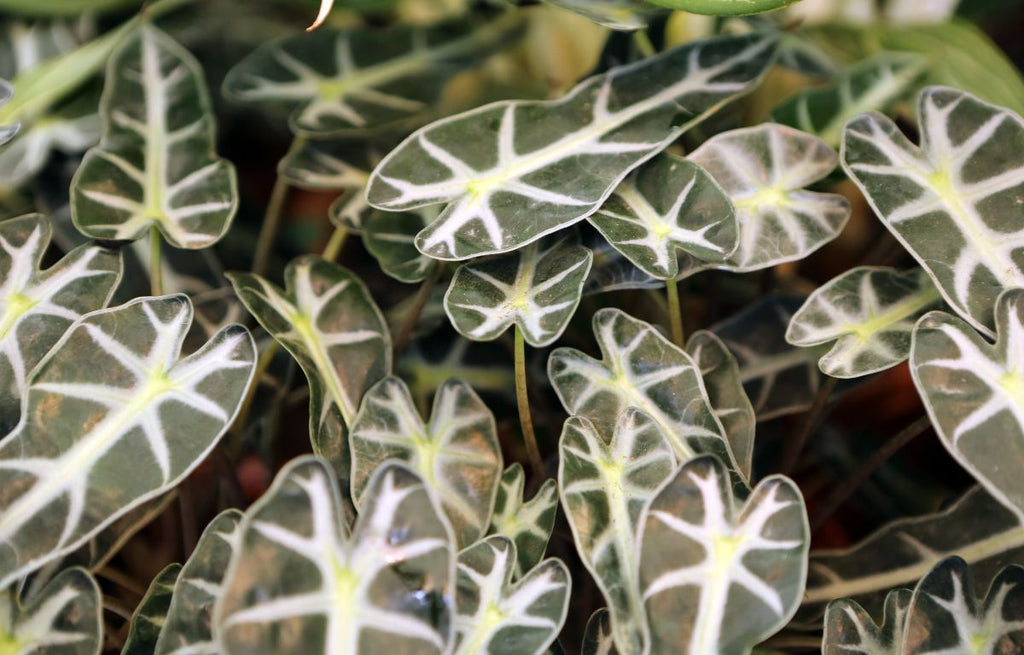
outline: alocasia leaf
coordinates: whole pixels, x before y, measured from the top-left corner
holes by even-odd
[[[341,191],[342,195],[330,207],[330,218],[335,224],[356,231],[360,231],[367,216],[378,211],[367,204],[364,191],[372,170],[379,162],[383,155],[376,145],[354,140],[342,139],[302,139],[297,141],[280,162],[278,168],[280,176],[292,185],[302,188]]]
[[[121,277],[122,265],[120,253],[85,244],[73,250],[52,267],[40,271],[40,265],[50,243],[52,228],[49,220],[38,213],[0,222],[0,432],[5,434],[17,423],[27,376],[71,324],[84,313],[104,307],[109,301]]]
[[[448,381],[437,390],[429,423],[424,423],[404,382],[395,377],[388,377],[373,386],[364,396],[361,407],[352,424],[349,438],[352,457],[352,495],[357,508],[361,507],[366,489],[375,470],[387,460],[403,461],[416,471],[435,495],[450,523],[458,546],[467,547],[483,536],[488,527],[502,469],[502,457],[493,415],[469,385],[455,380]]]
[[[785,625],[796,610],[804,589],[810,535],[803,499],[795,483],[782,476],[769,476],[760,482],[741,506],[736,505],[726,468],[715,456],[701,456],[685,463],[646,506],[640,522],[639,577],[650,630],[650,652],[701,655],[713,653],[746,655],[753,646]]]
[[[176,562],[164,568],[153,580],[132,615],[128,634],[121,655],[152,655],[163,626],[175,587],[175,583],[179,576],[182,566]]]
[[[685,461],[702,452],[716,453],[729,463],[734,461],[720,423],[712,411],[698,368],[691,358],[649,324],[631,317],[618,309],[606,308],[594,313],[593,328],[602,356],[601,360],[594,359],[575,349],[559,348],[553,351],[548,361],[548,375],[566,411],[590,419],[600,434],[610,440],[620,415],[631,406],[641,410],[653,419],[671,443],[678,460]]]
[[[689,44],[585,80],[561,99],[546,101],[509,101],[495,103],[435,122],[411,135],[374,170],[367,190],[369,203],[386,210],[405,210],[436,204],[448,204],[438,218],[417,236],[417,246],[425,254],[438,259],[456,260],[513,250],[593,214],[626,175],[724,103],[754,88],[773,60],[775,38],[767,34],[721,37]]]
[[[279,474],[269,491],[244,515],[238,551],[233,556],[215,612],[215,630],[221,650],[228,655],[296,653],[307,655],[377,655],[385,653],[445,654],[452,639],[455,550],[450,530],[423,480],[403,465],[391,462],[379,468],[367,490],[362,511],[350,535],[342,516],[342,501],[333,471],[320,459],[307,457],[292,461]]]
[[[494,535],[486,538],[459,553],[457,561],[457,584],[454,655],[542,655],[555,639],[565,620],[569,603],[571,577],[565,564],[554,558],[544,560],[514,583],[513,578],[517,558],[514,542],[503,536]]]
[[[415,236],[429,221],[425,215],[431,208],[407,212],[383,212],[372,209],[364,219],[362,225],[362,235],[364,247],[375,259],[383,272],[393,278],[406,283],[420,282],[426,278],[435,262],[418,251],[414,243]]]
[[[808,347],[834,343],[819,361],[819,367],[826,374],[840,378],[854,378],[887,369],[905,360],[910,353],[911,333],[918,318],[941,301],[940,294],[923,270],[917,269],[902,272],[891,268],[862,266],[849,270],[814,291],[792,318],[786,333],[786,340],[795,346]]]
[[[742,16],[777,10],[798,1],[799,0],[646,0],[653,4],[674,9],[680,9],[693,13],[717,16]]]
[[[580,557],[600,589],[608,605],[614,637],[619,652],[625,655],[638,655],[644,652],[645,617],[638,576],[637,529],[642,509],[676,469],[672,446],[652,419],[635,408],[630,408],[620,418],[609,444],[586,418],[574,416],[566,420],[559,445],[559,486],[561,499]]]
[[[363,394],[372,384],[391,373],[391,341],[384,318],[364,284],[351,271],[314,256],[304,256],[290,262],[284,272],[285,290],[258,276],[246,273],[228,274],[239,298],[267,331],[291,353],[305,373],[310,387],[310,432],[315,452],[327,457],[346,481],[349,475],[349,456],[344,431],[353,421]]]
[[[7,653],[18,655],[25,653],[45,653],[49,655],[99,655],[103,644],[102,606],[100,589],[92,576],[82,568],[75,567],[65,570],[52,580],[36,595],[25,604],[17,597],[17,589],[13,587],[0,593],[0,643]]]
[[[227,75],[224,85],[226,95],[238,100],[280,104],[291,109],[290,125],[295,132],[316,135],[334,135],[382,128],[422,118],[436,104],[447,80],[460,70],[472,65],[505,46],[520,35],[524,23],[521,15],[511,12],[484,26],[463,19],[428,27],[401,25],[381,32],[362,28],[346,31],[323,28],[309,34],[303,33],[264,45],[236,65]]]
[[[136,240],[151,228],[157,228],[170,244],[179,248],[206,248],[225,235],[239,203],[234,166],[214,153],[214,116],[200,65],[188,51],[152,25],[145,25],[121,46],[110,60],[101,106],[105,129],[101,144],[87,153],[72,182],[72,217],[77,228],[87,236],[99,239]]]
[[[581,655],[618,655],[615,644],[611,623],[610,614],[607,609],[600,609],[593,613],[587,623],[581,650]]]
[[[137,299],[120,307],[92,312],[75,322],[31,374],[23,407],[25,419],[0,445],[0,540],[0,587],[73,550],[128,511],[174,487],[202,461],[230,425],[253,376],[256,350],[247,329],[235,324],[220,331],[196,353],[179,360],[181,347],[192,318],[192,305],[185,295]]]
[[[16,135],[20,128],[20,124],[15,123],[13,124],[0,124],[0,145],[4,145]],[[6,80],[0,79],[0,109],[11,99],[13,93],[13,88]]]
[[[816,135],[831,147],[839,147],[843,128],[848,120],[864,112],[871,111],[887,112],[891,107],[909,94],[924,72],[928,63],[924,57],[907,53],[884,53],[858,63],[844,71],[827,85],[807,89],[798,93],[773,110],[772,117],[776,121]]]
[[[895,655],[900,653],[903,643],[905,619],[913,592],[908,589],[897,589],[886,595],[882,623],[877,626],[870,615],[854,601],[843,599],[831,602],[827,607],[824,621],[825,629],[821,655]]]
[[[666,154],[656,158],[618,185],[612,195],[589,220],[613,246],[644,272],[658,279],[676,278],[684,270],[724,260],[734,252],[738,244],[738,230],[734,209],[728,197],[709,174],[693,162]],[[682,268],[678,260],[682,255],[684,262]]]
[[[916,587],[907,613],[902,655],[940,655],[944,653],[1010,653],[1024,651],[1024,568],[1014,565],[1006,567],[994,579],[986,595],[981,598],[976,596],[974,581],[964,560],[958,557],[951,557],[940,562]]]
[[[785,126],[771,123],[722,133],[710,139],[689,155],[689,159],[707,170],[730,198],[735,208],[739,232],[739,247],[720,268],[736,272],[747,272],[801,259],[838,236],[850,215],[850,202],[838,194],[810,191],[805,188],[830,174],[837,165],[837,155],[826,143],[814,136]]]
[[[460,334],[475,340],[493,340],[514,324],[521,330],[526,342],[535,347],[544,347],[555,341],[567,326],[580,302],[583,287],[591,267],[592,255],[589,249],[572,243],[568,238],[554,238],[539,242],[534,242],[513,253],[461,265],[456,271],[444,299],[445,310],[453,325]]]
[[[557,482],[553,479],[545,480],[533,497],[528,501],[524,499],[525,476],[522,466],[517,462],[506,468],[501,477],[492,515],[489,533],[506,536],[515,543],[517,555],[516,578],[520,577],[539,563],[544,556],[557,513],[558,495]]]
[[[432,396],[438,387],[449,379],[455,378],[463,381],[479,392],[512,398],[514,391],[514,373],[509,367],[495,367],[487,356],[491,350],[491,345],[472,342],[453,333],[451,341],[438,343],[438,339],[430,339],[427,343],[413,341],[403,353],[396,365],[397,372],[407,383],[418,407],[428,407]]]
[[[180,571],[161,632],[153,651],[154,655],[218,655],[212,627],[214,604],[222,593],[224,580],[230,560],[237,547],[239,538],[239,525],[242,515],[238,510],[230,509],[221,513],[208,524],[191,555]]]
[[[1006,291],[997,302],[994,315],[999,337],[992,346],[965,322],[942,312],[930,312],[919,321],[914,332],[911,354],[911,373],[934,426],[947,450],[962,465],[994,496],[1024,518],[1024,481],[1019,473],[1024,463],[1024,289]]]
[[[632,31],[644,28],[648,24],[644,14],[649,13],[651,8],[645,5],[644,0],[545,0],[548,4],[574,12],[604,27],[615,30]]]
[[[1024,166],[1018,154],[1024,145],[1024,120],[1013,112],[988,104],[965,92],[942,87],[927,87],[918,98],[921,146],[913,145],[890,119],[876,113],[865,114],[848,123],[843,134],[843,167],[860,188],[881,220],[927,271],[949,305],[975,327],[991,335],[995,301],[1001,290],[1024,286],[1024,271],[1019,264],[1024,251],[1024,234],[1015,218],[1020,214],[1017,199],[1024,190]]]

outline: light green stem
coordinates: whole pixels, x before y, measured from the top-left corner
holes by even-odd
[[[331,236],[322,253],[322,258],[328,261],[334,262],[337,258],[345,243],[348,235],[348,230],[344,227],[340,226],[336,226]]]
[[[673,278],[669,278],[666,282],[666,293],[668,304],[668,311],[671,329],[672,342],[680,348],[684,348],[684,333],[681,310],[681,306],[677,281]]]
[[[799,0],[650,0],[651,4],[674,9],[680,9],[692,13],[716,16],[735,16],[750,15],[780,9]]]
[[[524,334],[517,324],[514,329],[515,336],[514,355],[516,396],[523,438],[529,460],[535,476],[542,480],[545,475],[544,466],[536,439],[529,405],[526,370]]]
[[[645,58],[656,56],[657,52],[645,29],[640,28],[632,33],[634,41],[641,55]]]
[[[154,226],[150,228],[150,268],[151,292],[153,296],[158,296],[163,295],[162,274],[162,237],[158,228]]]

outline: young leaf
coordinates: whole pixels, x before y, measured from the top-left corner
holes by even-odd
[[[774,110],[772,116],[775,121],[816,135],[831,147],[839,147],[844,125],[851,119],[864,112],[871,111],[887,112],[890,108],[905,97],[921,78],[928,64],[924,57],[907,53],[884,53],[861,62],[842,72],[829,84],[804,90],[791,97]]]
[[[814,136],[778,124],[764,124],[754,127],[734,130],[712,137],[687,157],[707,170],[730,198],[735,208],[739,231],[739,246],[721,268],[736,272],[747,272],[802,259],[836,237],[850,216],[850,203],[841,195],[805,190],[807,186],[829,175],[836,167],[837,155],[826,143]]]
[[[902,654],[921,655],[944,653],[1008,653],[1024,651],[1024,568],[1015,565],[1006,567],[994,579],[986,596],[979,599],[975,594],[974,581],[965,561],[957,556],[941,561],[916,587],[907,614]]]
[[[644,16],[644,9],[650,9],[640,0],[545,0],[548,4],[574,12],[604,27],[615,30],[632,31],[646,27],[647,21]]]
[[[384,273],[401,282],[408,283],[420,282],[426,278],[434,264],[433,260],[421,254],[414,244],[415,236],[429,221],[425,215],[429,209],[410,212],[383,212],[375,210],[370,211],[362,221],[362,235],[364,247],[373,256]]]
[[[747,479],[751,477],[756,419],[755,412],[743,386],[737,362],[721,339],[712,332],[701,330],[693,334],[687,342],[685,349],[699,369],[713,412],[723,426],[723,432],[738,465],[740,473]]]
[[[475,340],[493,340],[514,324],[520,328],[527,343],[535,347],[544,347],[557,340],[567,326],[580,302],[583,287],[592,265],[592,253],[585,247],[573,244],[565,238],[555,238],[542,242],[535,242],[513,253],[463,265],[458,268],[444,297],[444,309],[459,334]]]
[[[104,307],[109,301],[121,277],[122,263],[119,253],[88,245],[77,247],[46,271],[39,269],[50,242],[52,230],[49,220],[39,214],[31,214],[0,223],[0,433],[5,434],[17,423],[27,375],[39,362],[70,325],[84,313]]]
[[[847,599],[833,601],[826,607],[824,640],[822,646],[822,655],[890,655],[901,652],[904,638],[905,619],[912,595],[912,591],[908,589],[898,589],[891,592],[886,596],[881,626],[876,626],[870,615],[857,603]]]
[[[645,509],[640,522],[639,575],[650,631],[650,652],[683,652],[695,655],[714,653],[748,654],[753,646],[785,625],[796,610],[805,584],[810,536],[805,507],[798,487],[786,477],[770,476],[759,483],[741,508],[736,505],[725,466],[714,456],[701,456],[686,463],[666,482]]]
[[[513,575],[517,558],[514,542],[503,536],[488,537],[459,553],[457,563],[457,589],[454,655],[542,655],[555,639],[565,620],[568,608],[571,579],[568,569],[560,560],[552,558],[543,561],[513,584]]]
[[[152,655],[166,618],[168,608],[172,600],[172,595],[182,567],[179,563],[173,563],[164,568],[154,579],[132,615],[128,634],[121,655]]]
[[[215,630],[221,650],[227,653],[330,655],[367,655],[381,652],[439,654],[446,652],[451,640],[455,553],[452,536],[426,485],[416,474],[397,462],[380,467],[369,485],[363,507],[350,536],[341,515],[342,503],[333,471],[321,459],[306,457],[292,461],[281,472],[268,492],[247,512],[243,520],[238,551],[233,556],[215,612]]]
[[[239,205],[234,165],[216,156],[213,114],[200,65],[187,50],[150,24],[144,26],[118,49],[109,62],[101,109],[106,128],[100,145],[87,153],[72,182],[71,208],[74,225],[85,235],[96,239],[135,240],[156,227],[170,244],[179,248],[206,248],[224,236]]]
[[[672,446],[652,419],[635,408],[629,408],[619,419],[610,443],[606,443],[588,419],[576,416],[566,420],[559,445],[559,486],[561,499],[580,557],[600,589],[608,605],[615,642],[620,653],[638,655],[644,651],[645,617],[638,576],[637,531],[641,510],[676,469]]]
[[[515,576],[517,580],[540,562],[544,555],[551,535],[557,511],[558,501],[557,482],[553,479],[547,479],[529,501],[524,501],[525,476],[522,466],[517,462],[506,468],[501,477],[491,519],[489,534],[505,536],[515,543],[517,556]]]
[[[275,103],[293,109],[289,122],[293,131],[317,136],[353,133],[382,128],[420,118],[436,104],[447,80],[460,70],[503,48],[520,35],[523,24],[522,15],[510,11],[505,17],[485,25],[478,25],[466,20],[457,20],[426,28],[403,25],[385,31],[320,29],[310,34],[304,33],[266,44],[238,63],[227,75],[224,85],[225,94],[237,100]]]
[[[341,139],[301,139],[295,143],[278,165],[278,174],[291,185],[306,189],[341,191],[342,195],[330,206],[329,215],[333,223],[354,231],[360,231],[364,222],[369,215],[378,212],[366,203],[365,190],[371,171],[380,161],[383,155],[375,145],[353,140]]]
[[[928,87],[919,95],[918,108],[921,136],[920,148],[909,141],[889,118],[871,112],[849,122],[843,133],[843,167],[860,188],[881,220],[927,271],[950,306],[980,331],[991,334],[995,301],[1002,289],[1024,286],[1024,270],[1017,264],[1024,250],[1024,238],[1014,217],[1020,216],[1016,201],[1024,188],[1024,167],[1016,154],[1024,143],[1024,120],[1009,110],[990,105],[967,93],[943,87]]]
[[[75,567],[65,570],[51,581],[36,595],[23,605],[14,586],[0,593],[0,642],[9,654],[18,655],[24,653],[41,653],[58,655],[99,655],[102,647],[102,610],[100,589],[90,574],[82,568]]]
[[[179,361],[181,347],[192,318],[192,305],[185,295],[138,299],[116,308],[89,313],[75,322],[30,375],[24,406],[24,420],[0,445],[0,486],[11,492],[0,496],[0,587],[73,550],[128,511],[174,487],[204,459],[233,420],[254,373],[255,347],[247,330],[236,324],[223,329],[195,353]]]
[[[221,513],[208,524],[189,559],[182,568],[175,584],[174,593],[166,612],[166,618],[153,652],[157,655],[219,655],[213,635],[212,616],[215,602],[223,592],[223,582],[231,558],[237,548],[239,536],[239,525],[242,515],[238,510],[230,509]]]
[[[837,378],[854,378],[885,370],[905,360],[910,352],[911,333],[918,318],[941,301],[940,294],[923,270],[916,269],[903,272],[890,268],[862,266],[849,270],[813,292],[792,318],[786,333],[786,341],[801,348],[835,342],[830,349],[818,362],[822,372]]]
[[[285,290],[258,276],[246,273],[228,274],[238,296],[255,318],[296,360],[306,375],[310,388],[310,432],[315,452],[328,458],[345,481],[349,476],[349,455],[344,430],[354,419],[364,391],[391,372],[391,342],[385,320],[364,284],[348,270],[314,256],[304,256],[290,262],[284,272]]]
[[[352,495],[358,510],[365,498],[364,493],[375,470],[387,460],[398,460],[406,463],[421,476],[442,507],[453,529],[457,545],[466,547],[480,539],[488,527],[502,469],[502,458],[493,415],[469,385],[450,379],[437,390],[429,424],[424,423],[404,382],[395,377],[388,377],[373,386],[366,394],[351,428],[350,445],[352,456]]]
[[[1018,472],[1024,464],[1024,290],[1014,289],[1004,293],[997,302],[995,311],[998,339],[992,346],[965,322],[942,312],[931,312],[922,318],[915,329],[911,354],[911,373],[934,426],[949,453],[1001,502],[1024,518],[1024,481]]]
[[[633,318],[618,309],[606,308],[594,313],[593,327],[603,359],[596,360],[574,349],[561,347],[553,351],[548,361],[548,376],[568,414],[588,417],[602,436],[610,441],[620,415],[631,406],[641,410],[653,419],[672,445],[678,459],[685,462],[701,452],[713,452],[732,464],[733,458],[723,434],[723,428],[713,413],[698,369],[687,354],[675,346],[651,325]]]
[[[615,645],[611,623],[610,614],[607,609],[602,608],[592,614],[586,625],[581,651],[581,655],[619,655]]]
[[[588,219],[616,249],[647,274],[659,279],[675,278],[680,274],[679,256],[684,259],[683,272],[709,262],[721,262],[734,252],[738,244],[736,216],[730,200],[710,175],[695,163],[666,154],[658,157],[622,182],[599,210]]]
[[[716,38],[689,44],[585,80],[558,101],[501,101],[436,122],[412,134],[373,171],[367,192],[369,203],[386,210],[405,210],[435,204],[448,204],[439,217],[416,237],[419,250],[436,259],[456,260],[513,250],[587,217],[598,209],[619,182],[631,171],[726,102],[754,88],[773,60],[775,37],[759,34]]]

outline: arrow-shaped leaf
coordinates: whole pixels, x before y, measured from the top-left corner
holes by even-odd
[[[659,279],[676,278],[680,272],[723,260],[733,254],[738,244],[738,229],[734,209],[729,199],[710,175],[694,162],[663,154],[643,167],[620,184],[600,209],[588,219],[605,237],[609,243],[647,274]]]
[[[547,478],[530,500],[524,501],[525,474],[520,463],[513,463],[503,472],[496,495],[489,533],[506,536],[515,543],[517,555],[516,578],[520,577],[539,563],[544,556],[553,527],[557,511],[558,501],[557,482]]]
[[[644,651],[645,616],[638,575],[637,544],[639,540],[637,530],[642,509],[676,469],[672,447],[653,420],[635,408],[630,408],[620,418],[611,441],[607,444],[587,418],[571,417],[565,422],[559,446],[559,486],[562,503],[581,558],[598,585],[608,605],[617,649],[624,655],[638,655]]]
[[[807,186],[825,177],[835,169],[838,156],[826,143],[814,136],[776,123],[734,130],[712,137],[687,157],[708,171],[730,198],[735,208],[739,231],[739,246],[722,268],[737,272],[747,272],[801,259],[838,236],[850,215],[850,203],[841,195],[805,190]]]
[[[24,407],[25,420],[0,445],[0,537],[4,546],[0,558],[0,587],[77,548],[122,514],[172,488],[203,460],[232,421],[254,373],[255,347],[247,329],[235,324],[222,330],[195,353],[179,361],[181,347],[192,318],[192,305],[184,295],[137,299],[120,307],[86,314],[70,328],[30,376]]]
[[[395,377],[388,377],[378,383],[367,392],[351,428],[350,445],[352,456],[352,496],[359,509],[367,486],[375,470],[386,461],[394,459],[405,462],[417,472],[436,496],[452,527],[458,545],[469,546],[484,535],[489,523],[502,469],[502,458],[493,415],[471,388],[462,382],[450,380],[437,389],[429,424],[424,423],[404,382]]]
[[[164,568],[154,579],[132,615],[128,634],[121,655],[152,655],[164,624],[175,587],[175,583],[179,576],[182,566],[176,562]]]
[[[860,188],[881,220],[927,271],[950,306],[975,327],[990,335],[996,298],[1002,290],[1024,286],[1024,270],[1018,264],[1024,250],[1024,234],[1020,229],[1020,210],[1017,199],[1024,190],[1024,168],[1019,153],[1024,142],[1024,120],[1011,111],[990,105],[967,93],[943,87],[927,87],[918,98],[921,146],[912,144],[891,120],[874,112],[860,116],[846,125],[843,137],[843,167]]]
[[[451,532],[423,480],[403,465],[392,462],[379,468],[368,488],[360,516],[349,536],[342,515],[342,502],[334,473],[322,460],[308,457],[294,460],[281,471],[268,493],[248,511],[242,523],[239,549],[233,557],[215,613],[218,639],[224,653],[331,655],[370,655],[384,650],[428,655],[446,653],[452,637],[455,556]]]
[[[557,339],[567,326],[580,302],[583,286],[591,268],[592,254],[589,249],[572,243],[564,238],[555,238],[542,242],[535,242],[513,253],[462,265],[456,271],[444,299],[445,310],[453,325],[460,334],[475,340],[493,340],[514,324],[520,328],[527,343],[535,347],[544,347]]]
[[[736,505],[726,467],[713,456],[703,456],[685,463],[649,503],[641,519],[639,554],[639,575],[650,631],[651,652],[702,655],[713,653],[748,654],[753,646],[785,625],[797,609],[806,579],[809,533],[806,512],[800,491],[790,479],[773,475],[761,481],[741,507]]]
[[[430,220],[425,216],[432,210],[428,209],[411,212],[384,212],[372,210],[363,218],[362,229],[363,243],[366,249],[375,259],[383,272],[393,278],[406,283],[420,282],[426,278],[435,262],[418,251],[414,243],[415,236]]]
[[[882,623],[877,627],[869,614],[856,602],[846,599],[833,601],[826,607],[825,622],[825,632],[822,647],[822,655],[893,655],[902,652],[906,616],[913,592],[908,589],[898,589],[891,592],[886,596]]]
[[[206,248],[225,235],[238,205],[236,174],[232,164],[217,157],[214,148],[214,118],[200,65],[187,50],[151,25],[145,25],[119,48],[109,62],[101,109],[106,128],[100,145],[87,153],[72,182],[72,217],[77,228],[87,236],[99,239],[136,240],[151,228],[157,228],[171,245],[180,248]]]
[[[410,136],[374,170],[368,189],[368,202],[384,210],[405,210],[444,202],[448,207],[416,238],[419,249],[433,258],[455,260],[512,250],[580,220],[595,212],[617,185],[633,169],[726,102],[754,88],[774,57],[775,37],[757,34],[716,38],[689,44],[585,80],[560,100],[499,102],[433,123]]]
[[[795,346],[808,347],[835,342],[819,361],[819,367],[826,374],[840,378],[860,377],[895,366],[907,358],[910,351],[911,332],[917,319],[942,299],[925,272],[918,269],[901,272],[896,269],[864,266],[849,270],[813,292],[792,318],[786,333],[786,340]]]
[[[95,580],[83,569],[76,567],[65,570],[51,581],[36,595],[25,604],[17,597],[16,587],[0,592],[0,643],[10,653],[17,655],[24,653],[42,653],[58,655],[99,655],[102,647],[102,617],[101,592]]]
[[[329,215],[334,224],[356,231],[361,230],[365,218],[378,211],[368,205],[365,196],[365,188],[372,170],[380,161],[383,155],[376,145],[353,140],[325,139],[313,140],[303,139],[296,142],[277,166],[279,175],[293,186],[310,189],[339,191],[343,194],[330,206]]]
[[[609,611],[603,608],[593,613],[586,625],[581,651],[581,655],[618,655],[614,639]]]
[[[514,541],[495,534],[460,552],[457,562],[457,594],[455,624],[456,637],[453,655],[480,655],[491,654],[542,655],[555,639],[565,620],[568,608],[571,579],[568,569],[559,559],[546,559],[513,583],[513,575],[517,559]]]

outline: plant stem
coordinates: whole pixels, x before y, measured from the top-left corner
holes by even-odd
[[[162,237],[157,227],[154,226],[150,228],[150,268],[151,292],[153,296],[158,296],[163,295],[162,274]]]
[[[283,211],[290,187],[288,182],[278,173],[271,192],[260,233],[257,242],[252,267],[252,272],[257,275],[262,275],[266,272],[272,247],[280,226]],[[288,155],[302,148],[306,142],[306,138],[301,136],[295,136],[288,150]]]
[[[897,452],[927,430],[932,425],[928,416],[922,416],[907,426],[885,442],[859,470],[842,484],[834,489],[818,507],[812,516],[811,525],[812,533],[818,529],[872,474]]]
[[[514,334],[515,342],[514,351],[516,395],[520,421],[524,442],[529,460],[537,481],[544,478],[545,470],[537,443],[530,410],[528,395],[525,355],[525,344],[523,332],[517,324],[514,328]]]
[[[435,262],[418,290],[408,313],[396,334],[393,346],[395,360],[408,344],[414,329],[435,285],[438,281],[444,269],[444,265],[439,262]]]
[[[671,329],[672,342],[680,348],[684,348],[684,331],[682,319],[680,300],[677,281],[673,278],[669,278],[666,282],[666,293],[668,304],[668,311]]]
[[[817,429],[825,417],[827,404],[839,379],[827,375],[825,380],[819,388],[812,405],[807,414],[800,431],[795,439],[788,443],[780,468],[780,472],[787,475],[791,474],[810,437]]]
[[[635,43],[641,55],[645,58],[655,56],[657,52],[652,43],[646,30],[642,29],[637,29],[632,34]]]
[[[331,236],[322,253],[322,259],[333,262],[337,259],[347,239],[348,231],[345,227],[340,226],[336,226]]]

